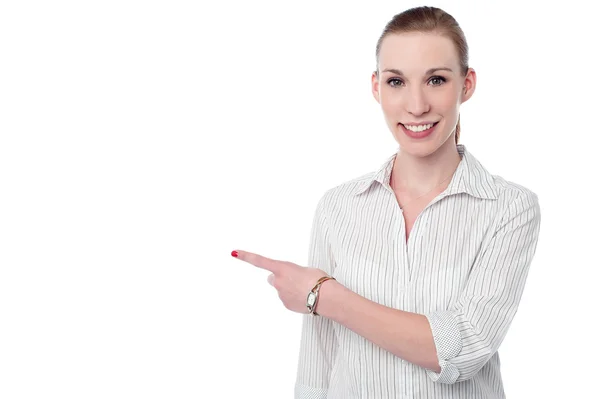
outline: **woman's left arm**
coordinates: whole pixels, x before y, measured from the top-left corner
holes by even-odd
[[[390,308],[371,301],[351,291],[335,281],[329,280],[322,285],[317,310],[319,314],[343,325],[377,345],[403,359],[427,369],[429,377],[434,381],[450,384],[468,379],[474,376],[498,349],[517,310],[524,287],[530,264],[536,249],[540,226],[540,211],[537,196],[533,192],[523,191],[509,206],[493,237],[475,262],[465,288],[454,307],[423,315]]]
[[[329,280],[321,285],[317,310],[321,317],[326,317],[346,327],[380,347],[407,361],[436,372],[441,371],[436,352],[436,348],[429,322],[424,315],[391,308],[372,301],[348,289],[341,284],[334,280]]]

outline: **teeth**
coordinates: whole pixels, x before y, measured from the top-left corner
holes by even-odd
[[[411,126],[403,125],[405,128],[414,132],[420,132],[428,129],[430,128],[435,124],[426,124],[428,125],[423,125]]]

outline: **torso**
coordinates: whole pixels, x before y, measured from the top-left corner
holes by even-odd
[[[402,209],[405,222],[406,241],[408,242],[409,235],[418,217],[431,201],[441,193],[444,192],[450,183],[452,175],[448,176],[432,191],[427,194],[420,197],[414,195],[410,195],[405,191],[398,189],[394,184],[394,167],[391,172],[388,183],[395,195],[398,205]],[[454,173],[462,157],[459,157],[454,169]]]
[[[443,186],[427,195],[412,201],[408,198],[406,198],[405,194],[394,190],[394,191],[398,205],[403,211],[403,216],[405,221],[406,237],[407,243],[411,231],[417,218],[429,203],[438,195],[444,191],[447,187]],[[404,208],[401,204],[405,203],[407,204]]]
[[[409,236],[415,221],[420,213],[421,213],[422,209],[417,212],[413,213],[404,213],[405,224],[406,232],[406,241],[408,241]]]

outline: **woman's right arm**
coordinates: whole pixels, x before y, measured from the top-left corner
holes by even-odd
[[[333,321],[323,317],[304,313],[302,325],[301,339],[294,399],[315,399],[326,398],[333,364],[337,354],[338,344]],[[331,250],[329,240],[329,230],[324,210],[325,196],[323,196],[319,202],[314,216],[309,247],[308,266],[319,268],[332,275],[335,263]]]

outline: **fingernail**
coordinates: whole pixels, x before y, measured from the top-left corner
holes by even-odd
[[[238,257],[238,252],[236,251],[232,251],[231,255],[234,257]]]

